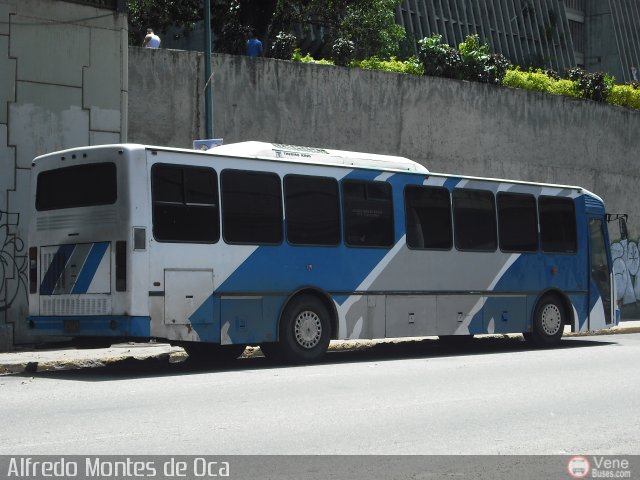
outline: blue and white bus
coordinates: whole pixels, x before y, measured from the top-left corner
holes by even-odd
[[[143,339],[156,338],[183,345],[192,356],[239,355],[247,345],[260,345],[265,355],[293,362],[312,362],[322,357],[332,339],[372,339],[437,335],[447,340],[466,339],[478,334],[521,333],[535,345],[555,345],[566,327],[577,333],[614,326],[619,321],[604,204],[600,198],[581,187],[437,174],[407,158],[257,142],[243,142],[200,151],[129,144],[76,148],[35,158],[32,179],[34,199],[29,238],[29,327],[41,335]]]

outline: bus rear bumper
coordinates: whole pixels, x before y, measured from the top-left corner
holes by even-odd
[[[68,336],[144,337],[150,337],[150,317],[146,316],[30,316],[26,318],[30,329],[42,335]]]

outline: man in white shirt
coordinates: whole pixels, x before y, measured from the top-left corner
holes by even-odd
[[[142,47],[151,48],[159,48],[161,41],[159,37],[160,36],[155,35],[153,31],[153,29],[149,28],[147,30],[147,34],[144,39],[142,46]]]

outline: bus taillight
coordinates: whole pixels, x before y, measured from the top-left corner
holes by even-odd
[[[116,283],[116,291],[121,292],[126,291],[127,287],[127,272],[126,251],[127,253],[126,241],[117,241],[115,251],[116,249],[115,255]]]
[[[29,287],[30,293],[37,293],[38,280],[37,275],[37,247],[29,247]]]

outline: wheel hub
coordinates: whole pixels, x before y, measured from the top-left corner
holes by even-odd
[[[549,304],[543,308],[541,316],[541,325],[543,330],[547,335],[552,336],[557,334],[562,327],[562,315],[560,310],[557,305]]]
[[[294,332],[297,343],[308,350],[316,346],[320,341],[322,333],[322,325],[319,317],[315,312],[309,311],[304,311],[298,315],[295,321],[294,328]]]

